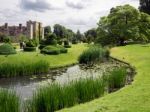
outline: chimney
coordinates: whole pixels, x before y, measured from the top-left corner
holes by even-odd
[[[19,24],[19,29],[22,29],[22,24]]]
[[[8,27],[8,23],[5,23],[4,27],[7,29]]]

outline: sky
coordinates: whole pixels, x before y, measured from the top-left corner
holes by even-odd
[[[109,10],[113,7],[120,5],[129,4],[135,7],[136,8],[138,8],[139,4],[139,0],[0,0],[0,25],[2,25],[6,22],[10,25],[17,25],[21,23],[26,26],[26,21],[30,20],[42,22],[44,26],[50,25],[51,27],[55,24],[59,24],[63,25],[68,28],[72,29],[73,31],[77,31],[78,29],[82,32],[83,32],[91,28],[97,27],[97,24],[100,19],[100,17],[105,16],[109,14]]]

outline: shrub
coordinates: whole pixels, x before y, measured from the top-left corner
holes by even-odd
[[[44,48],[45,46],[46,48],[46,45],[42,45],[42,43],[39,47],[40,50]]]
[[[41,50],[41,53],[45,54],[56,55],[60,54],[60,49],[55,46],[48,46],[44,48]]]
[[[26,47],[37,47],[38,44],[36,40],[28,40],[30,41],[26,42]]]
[[[108,50],[103,48],[99,46],[91,46],[90,48],[86,50],[79,56],[78,60],[80,64],[94,64],[92,63],[103,61],[103,60],[108,58],[109,56],[109,51]]]
[[[36,47],[24,47],[24,51],[30,51],[28,52],[36,51]]]
[[[0,77],[13,77],[18,76],[31,75],[35,75],[43,73],[47,73],[49,68],[49,64],[46,61],[42,60],[32,60],[32,62],[30,61],[25,61],[13,63],[9,62],[5,62],[1,64],[0,65]]]
[[[0,54],[5,55],[16,54],[16,52],[12,45],[8,44],[4,44],[0,46]]]
[[[20,104],[20,100],[19,99],[14,92],[8,91],[9,90],[0,89],[0,112],[19,112],[20,110],[19,111]]]
[[[119,88],[123,87],[126,83],[127,72],[125,68],[118,68],[120,69],[116,69],[111,72],[109,76],[108,74],[108,80],[109,90],[111,91],[115,88]]]
[[[57,41],[56,38],[57,38],[55,34],[51,34],[45,39],[47,40],[43,40],[42,43],[44,45],[57,45]]]
[[[69,51],[67,49],[60,45],[59,45],[56,47],[60,49],[60,53],[67,53]]]
[[[65,48],[71,48],[71,46],[69,45],[64,45]]]
[[[62,46],[58,45],[56,46],[48,46],[42,49],[41,52],[42,53],[44,54],[57,55],[61,53],[67,53],[69,51],[67,49]]]
[[[31,99],[30,104],[28,107],[28,112],[53,112],[57,110],[59,110],[63,108],[72,106],[79,103],[83,103],[91,100],[101,96],[104,94],[105,86],[105,85],[102,79],[98,78],[99,79],[92,79],[88,78],[90,79],[81,79],[78,81],[71,82],[68,84],[63,86],[59,84],[52,84],[45,87],[43,87],[37,90],[37,91],[33,96],[32,101]]]

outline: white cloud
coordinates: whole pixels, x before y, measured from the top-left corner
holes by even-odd
[[[7,22],[10,24],[16,24],[23,23],[25,24],[27,20],[31,19],[32,20],[36,20],[40,21],[44,23],[44,25],[51,25],[51,26],[57,23],[64,25],[74,30],[75,31],[79,28],[82,32],[90,28],[95,27],[100,17],[108,14],[110,9],[111,8],[116,6],[119,5],[129,4],[137,8],[138,8],[139,0],[0,0],[0,24]]]

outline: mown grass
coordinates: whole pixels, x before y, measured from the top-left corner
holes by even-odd
[[[16,94],[14,92],[2,89],[0,89],[0,112],[20,112],[20,100],[18,96],[16,96]]]
[[[129,63],[136,68],[137,75],[135,76],[134,81],[132,84],[133,85],[129,85],[114,93],[107,95],[102,98],[97,99],[88,103],[82,104],[69,109],[65,109],[59,112],[150,112],[150,44],[146,44],[148,45],[131,45],[120,47],[118,47],[112,48],[111,52],[111,56],[112,56],[121,60],[125,61]]]
[[[54,111],[69,107],[74,106],[74,105],[84,103],[100,97],[104,95],[107,91],[105,90],[111,89],[111,90],[115,89],[115,86],[108,86],[116,84],[118,89],[118,85],[124,86],[125,84],[125,82],[121,82],[126,78],[127,73],[122,70],[126,70],[122,68],[120,68],[113,71],[107,76],[105,76],[93,79],[93,78],[82,79],[75,81],[69,83],[64,85],[56,84],[47,85],[46,87],[42,87],[37,90],[34,94],[32,100],[29,101],[27,106],[26,111],[31,112],[54,112]],[[122,77],[116,77],[120,75]]]
[[[49,68],[56,68],[65,66],[70,65],[76,63],[78,63],[78,58],[81,53],[86,49],[88,48],[86,44],[76,44],[78,45],[73,45],[72,48],[68,49],[68,53],[66,54],[61,54],[56,56],[52,56],[40,54],[40,51],[34,52],[18,52],[17,54],[13,55],[5,56],[7,55],[0,55],[0,64],[7,62],[14,63],[19,63],[23,61],[27,62],[31,62],[35,60],[44,60],[49,63]]]

